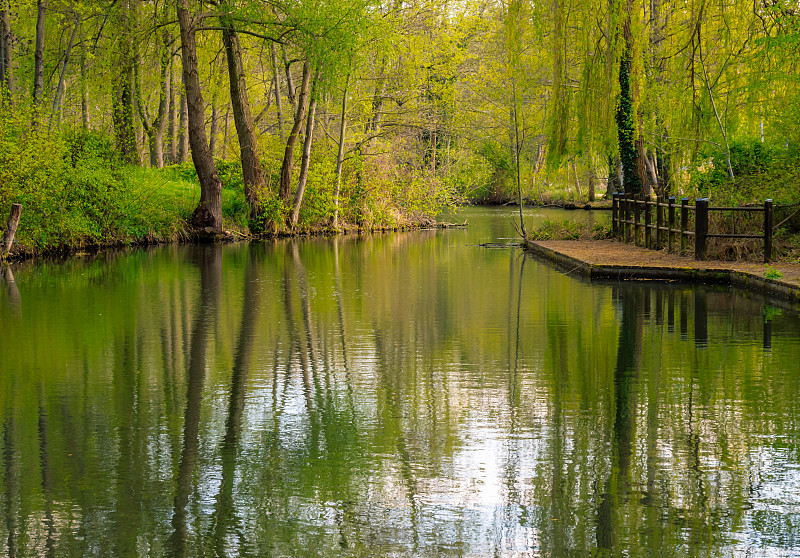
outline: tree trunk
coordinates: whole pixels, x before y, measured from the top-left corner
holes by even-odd
[[[80,71],[81,106],[81,114],[82,128],[87,131],[89,127],[89,109],[87,76],[86,59],[86,46],[81,44]],[[86,38],[85,31],[82,34],[82,44]]]
[[[633,93],[631,83],[633,43],[631,34],[632,0],[627,0],[627,18],[624,24],[623,33],[624,46],[620,62],[619,75],[620,95],[616,118],[617,122],[619,151],[622,167],[622,185],[626,194],[641,195],[642,185],[639,173],[637,151],[634,139]]]
[[[42,101],[44,76],[44,46],[45,20],[47,5],[47,0],[38,0],[36,31],[36,37],[34,57],[34,77],[32,94],[32,98],[34,109],[34,124],[38,119],[38,108]]]
[[[350,77],[350,72],[348,72],[342,97],[341,111],[341,115],[337,153],[337,157],[335,175],[335,184],[334,207],[333,226],[335,230],[338,226],[339,199],[341,188],[341,179],[344,156],[344,147],[346,127],[346,120],[347,102]]]
[[[168,115],[170,100],[172,96],[171,92],[172,36],[166,31],[162,36],[162,49],[160,64],[160,95],[157,115],[149,127],[145,123],[146,119],[142,116],[142,121],[148,136],[150,151],[150,158],[151,166],[162,169],[164,165],[164,135],[167,128]],[[143,108],[139,111],[144,114]]]
[[[307,181],[314,127],[317,102],[316,95],[316,87],[317,75],[312,91],[308,111],[300,172],[297,189],[294,201],[294,205],[291,217],[291,229],[296,228],[299,217],[299,213],[302,202]]]
[[[386,91],[386,81],[387,83],[386,72],[387,60],[385,56],[382,60],[381,68],[375,89],[372,102],[372,117],[367,123],[366,128],[366,132],[375,131],[379,129],[382,117],[383,103]]]
[[[291,64],[286,54],[284,47],[282,45],[282,58],[286,75],[287,83],[287,96],[292,106],[294,111],[296,112],[297,106],[295,95],[295,89],[293,79],[291,72]],[[305,65],[304,68],[305,71]]]
[[[201,188],[200,201],[192,216],[192,223],[196,228],[218,233],[222,231],[221,194],[222,186],[214,162],[208,149],[205,128],[204,106],[199,77],[194,23],[188,10],[188,0],[176,0],[176,8],[181,36],[183,77],[188,117],[188,133],[192,156]]]
[[[130,0],[125,0],[119,8],[120,35],[117,46],[113,93],[112,117],[114,124],[117,148],[125,161],[130,164],[136,165],[140,164],[134,120],[134,66],[132,24],[131,19],[135,4]]]
[[[4,233],[0,242],[0,246],[2,247],[2,252],[0,254],[3,258],[7,257],[13,243],[20,219],[22,208],[21,204],[13,203],[11,209],[7,223],[6,231]]]
[[[183,163],[187,160],[189,151],[188,120],[188,110],[185,87],[185,85],[181,92],[179,104],[180,104],[179,118],[178,137],[177,155],[176,162]]]
[[[170,164],[176,163],[178,158],[178,134],[179,112],[180,102],[179,98],[182,93],[182,88],[179,87],[179,83],[174,74],[174,57],[171,57],[169,77],[170,81],[170,86],[167,133],[168,139],[168,159]],[[180,92],[177,98],[175,97],[179,90]],[[172,37],[170,37],[170,44],[172,41]]]
[[[79,13],[76,17],[76,22],[70,37],[66,51],[64,56],[64,60],[60,74],[55,96],[54,96],[52,104],[49,126],[51,128],[58,112],[64,90],[66,71],[70,58],[71,52],[77,32],[81,25],[81,16]]]
[[[11,32],[9,8],[9,0],[0,0],[0,69],[0,99],[7,97],[11,101],[13,94],[13,78],[11,48]]]
[[[293,165],[294,153],[294,148],[305,113],[305,99],[309,87],[310,79],[310,62],[306,60],[303,67],[303,79],[292,129],[287,140],[281,170],[279,194],[284,201],[289,201],[291,192],[291,174]]]
[[[221,21],[223,28],[223,42],[225,47],[228,64],[231,103],[240,147],[240,155],[243,175],[245,199],[251,209],[251,217],[256,214],[258,203],[258,193],[262,189],[264,181],[258,154],[258,147],[247,92],[239,38],[233,23],[228,17],[222,17]]]
[[[209,148],[212,158],[215,157],[216,145],[216,138],[218,131],[219,111],[217,107],[217,96],[215,92],[212,96],[211,108],[212,112],[209,135]]]
[[[640,133],[636,141],[636,155],[637,171],[641,185],[641,192],[643,196],[648,197],[651,195],[652,187],[652,182],[648,174],[646,158],[647,157],[646,150],[644,146],[644,136]]]
[[[229,131],[230,109],[230,102],[226,106],[226,110],[225,114],[223,135],[222,154],[222,158],[227,158],[227,149],[229,137]]]
[[[271,56],[273,68],[275,75],[275,96],[277,111],[279,134],[279,136],[282,143],[284,140],[284,125],[283,110],[280,86],[280,75],[274,41],[271,45]]]

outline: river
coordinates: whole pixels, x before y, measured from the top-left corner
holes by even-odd
[[[14,268],[15,283],[0,283],[0,554],[11,556],[501,556],[800,556],[800,325],[797,312],[777,301],[725,288],[654,282],[589,282],[502,244],[514,242],[513,209],[468,208],[446,220],[470,222],[467,228],[212,246],[168,246],[25,264]],[[543,218],[607,219],[607,215],[530,209],[528,227]]]

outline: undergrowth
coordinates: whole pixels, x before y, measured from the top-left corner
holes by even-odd
[[[598,223],[591,224],[578,222],[573,220],[560,220],[558,221],[546,220],[528,234],[529,239],[538,241],[547,240],[597,240],[611,238],[611,225]]]

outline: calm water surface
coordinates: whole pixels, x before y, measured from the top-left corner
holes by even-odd
[[[0,282],[0,555],[23,556],[798,556],[800,545],[800,318],[777,302],[724,289],[660,283],[590,283],[523,255],[518,249],[489,247],[514,240],[508,210],[470,209],[449,220],[470,220],[466,229],[206,247],[170,247],[15,267],[15,282]],[[530,225],[555,212],[529,211]]]

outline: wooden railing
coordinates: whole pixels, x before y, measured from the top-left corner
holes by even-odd
[[[688,253],[689,238],[694,238],[694,255],[696,260],[705,260],[707,256],[707,242],[709,238],[744,239],[762,239],[764,244],[764,263],[770,262],[772,254],[772,234],[774,213],[773,202],[770,198],[764,202],[763,206],[741,207],[710,207],[708,199],[697,199],[694,206],[689,206],[689,198],[681,198],[679,205],[674,196],[664,200],[641,199],[618,193],[612,195],[612,232],[615,238],[651,249],[660,250],[666,246],[668,252]],[[731,212],[764,212],[763,232],[756,234],[726,234],[709,232],[709,215],[710,211]],[[653,212],[655,212],[655,223],[653,223]]]

